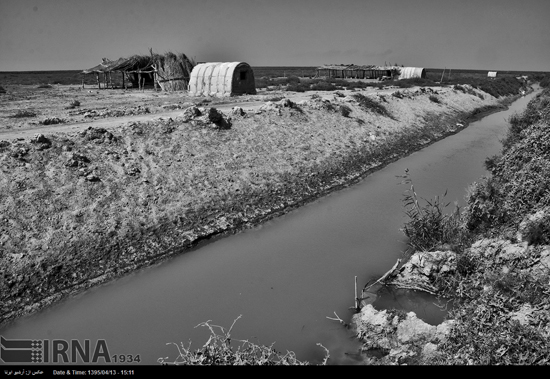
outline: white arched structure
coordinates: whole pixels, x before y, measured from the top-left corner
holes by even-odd
[[[220,97],[243,94],[256,94],[255,81],[253,70],[246,62],[210,62],[196,65],[192,70],[189,83],[189,94],[192,96],[216,96]]]

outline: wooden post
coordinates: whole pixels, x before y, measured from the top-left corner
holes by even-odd
[[[84,81],[82,78],[82,89],[84,89]]]
[[[138,90],[141,90],[141,74],[139,71],[138,76]]]
[[[109,70],[109,85],[111,88],[112,89],[113,89],[112,74],[111,70],[110,72]]]
[[[144,76],[142,83],[142,88],[141,86],[143,92],[144,90],[145,82],[145,78]]]
[[[122,77],[122,86],[125,90],[126,89],[125,76],[124,72],[121,71]]]
[[[446,66],[443,71],[442,76],[440,82],[441,83],[442,83],[444,76],[444,72],[445,74]]]
[[[355,309],[358,310],[359,308],[359,300],[357,294],[357,276],[355,276]]]
[[[96,77],[98,85],[98,89],[102,88],[100,87],[100,83],[99,72],[96,72]]]
[[[449,70],[448,80],[450,80],[451,72],[452,69]]]

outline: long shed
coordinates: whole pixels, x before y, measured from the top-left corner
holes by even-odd
[[[189,83],[189,95],[194,96],[216,96],[220,97],[227,96],[245,94],[256,94],[254,73],[250,65],[244,62],[210,62],[196,65],[192,70]]]

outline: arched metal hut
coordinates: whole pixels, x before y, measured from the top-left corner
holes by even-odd
[[[189,83],[189,95],[194,96],[216,96],[220,97],[243,94],[256,94],[255,81],[253,70],[246,62],[210,62],[196,65],[192,70]]]
[[[400,74],[399,79],[423,78],[427,77],[426,76],[426,73],[424,68],[412,67],[404,67],[400,68]]]

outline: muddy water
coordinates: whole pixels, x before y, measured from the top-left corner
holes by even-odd
[[[209,333],[205,327],[194,327],[205,321],[228,328],[239,315],[231,333],[233,338],[272,346],[279,351],[295,351],[298,359],[318,363],[323,359],[324,350],[315,344],[320,343],[330,350],[331,364],[351,364],[359,345],[350,333],[337,322],[326,319],[336,314],[346,321],[350,320],[354,303],[354,276],[358,277],[360,289],[369,279],[379,277],[392,266],[405,248],[405,241],[399,229],[405,220],[401,199],[406,188],[397,177],[408,170],[419,196],[430,198],[448,191],[446,199],[464,204],[465,188],[486,173],[483,164],[485,157],[499,153],[501,146],[499,141],[506,133],[506,118],[525,107],[532,94],[515,102],[508,110],[494,114],[472,124],[463,131],[396,162],[369,176],[357,185],[330,195],[255,229],[222,239],[159,265],[149,268],[95,289],[12,324],[0,331],[5,338],[91,340],[92,347],[98,339],[106,339],[110,355],[140,354],[141,364],[155,364],[159,357],[177,358],[177,348],[171,342],[181,342],[195,349],[203,345]],[[433,299],[386,294],[376,302],[382,306],[400,306],[415,310],[429,322],[438,323],[445,314],[432,304]]]

